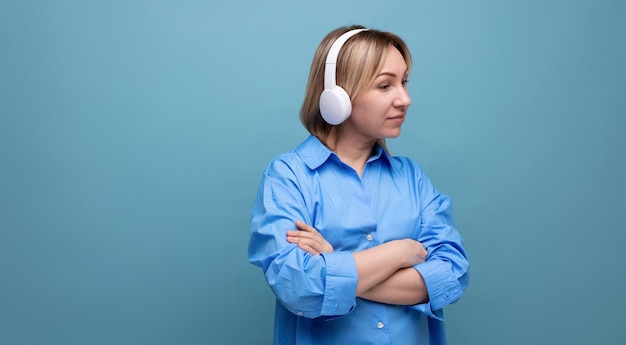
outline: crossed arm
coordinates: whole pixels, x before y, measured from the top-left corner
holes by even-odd
[[[357,296],[366,299],[383,303],[391,304],[410,305],[428,302],[428,293],[423,279],[419,272],[412,267],[426,260],[427,252],[420,242],[410,239],[403,239],[388,242],[362,251],[352,253],[356,264],[358,276]],[[313,255],[334,251],[332,245],[313,227],[300,221],[296,221],[297,230],[288,230],[287,235],[287,241],[296,244],[302,249]]]

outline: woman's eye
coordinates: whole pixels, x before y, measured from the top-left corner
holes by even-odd
[[[382,90],[386,90],[391,86],[388,84],[382,84],[384,85],[381,85],[378,87]]]
[[[407,79],[406,79],[402,81],[402,85],[406,87],[407,83],[408,85],[409,80]]]

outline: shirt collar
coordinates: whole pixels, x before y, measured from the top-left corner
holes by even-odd
[[[318,168],[328,160],[332,156],[336,156],[336,154],[327,148],[317,137],[310,135],[305,141],[296,148],[296,152],[303,160],[308,167],[313,170]],[[369,162],[376,160],[382,157],[387,161],[391,160],[388,154],[382,146],[377,143],[375,148],[376,152],[368,161]]]

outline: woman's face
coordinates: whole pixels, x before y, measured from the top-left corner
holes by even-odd
[[[373,140],[385,138],[394,138],[398,136],[405,118],[407,110],[411,103],[407,88],[407,65],[403,57],[395,47],[391,47],[385,57],[380,72],[375,78],[373,82],[365,92],[353,100],[352,112],[346,124],[366,140]]]

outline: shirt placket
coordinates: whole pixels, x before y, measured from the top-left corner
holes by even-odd
[[[377,224],[376,213],[378,190],[379,172],[378,170],[379,166],[378,161],[369,161],[366,165],[360,180],[361,191],[363,198],[367,203],[368,209],[371,215],[370,217],[375,220],[375,226],[365,233],[365,239],[368,248],[374,247],[381,244],[377,231]],[[371,313],[372,317],[368,322],[367,328],[372,330],[372,336],[375,340],[375,344],[391,344],[389,328],[389,320],[385,305],[370,303]]]

